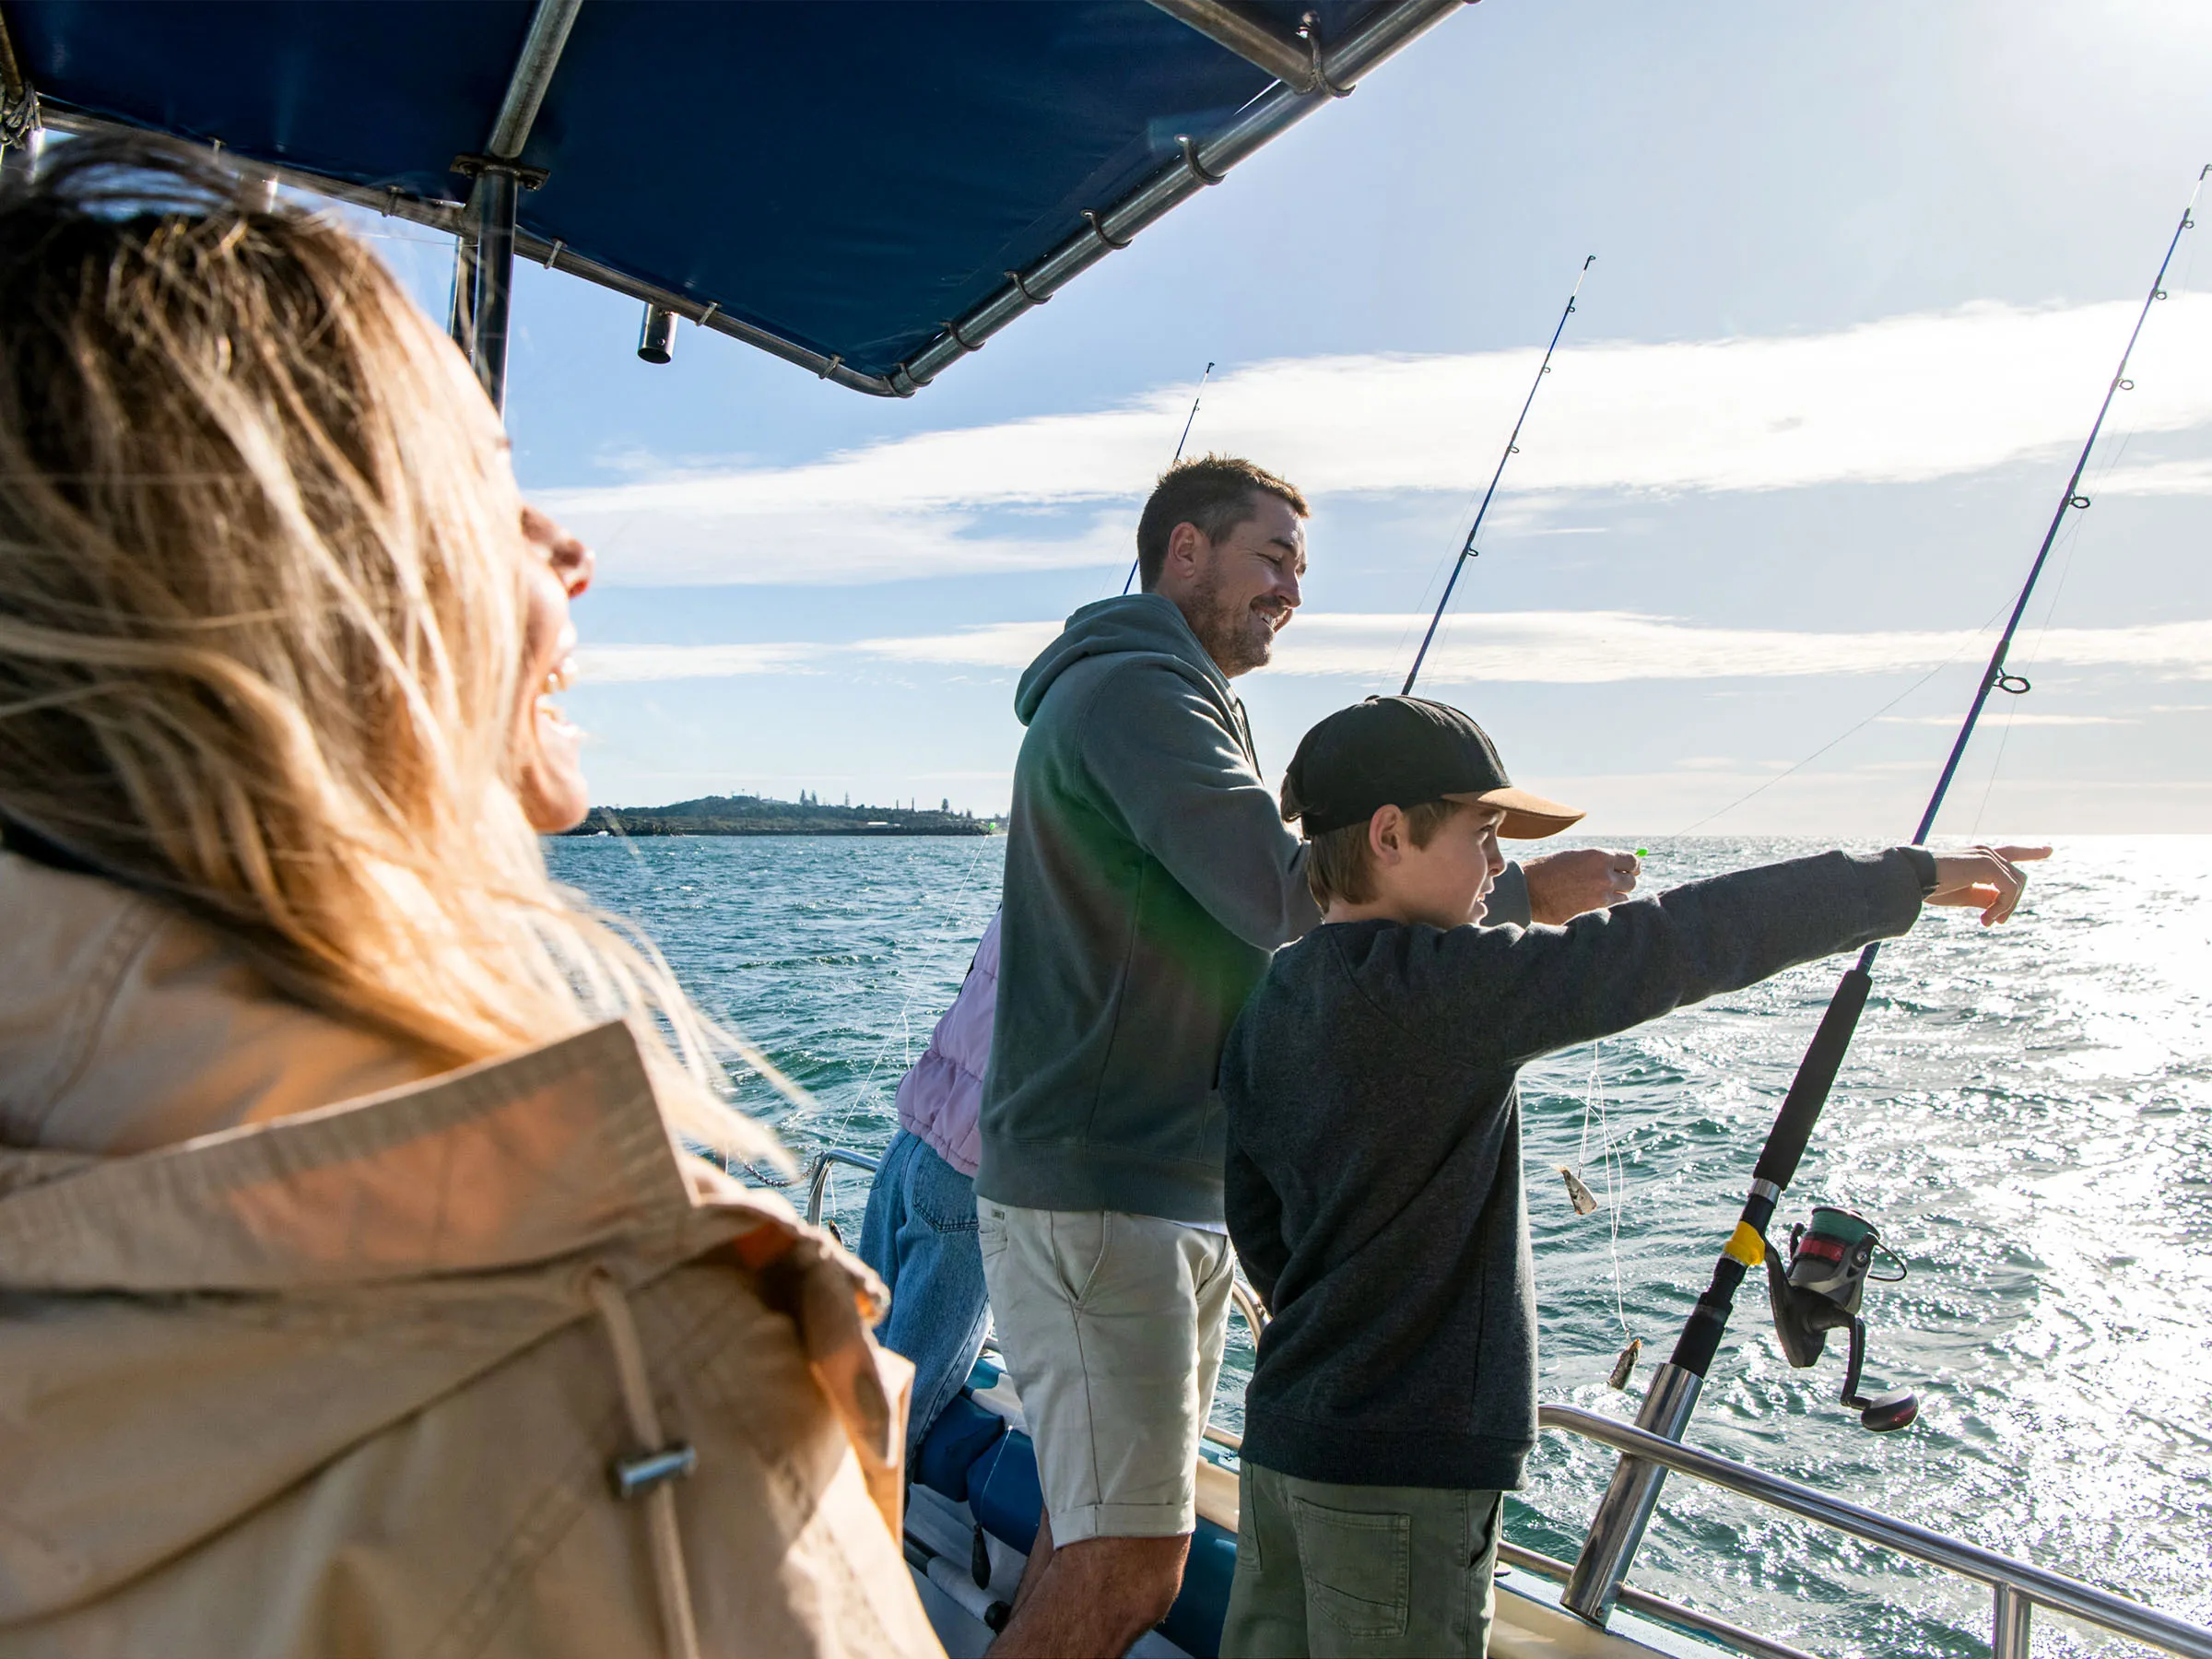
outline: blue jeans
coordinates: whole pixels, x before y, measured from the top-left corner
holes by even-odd
[[[967,1381],[982,1347],[988,1317],[973,1184],[920,1138],[901,1129],[884,1155],[866,1206],[858,1253],[891,1289],[891,1309],[876,1334],[884,1346],[908,1359],[916,1369],[908,1441],[910,1465],[931,1425]]]

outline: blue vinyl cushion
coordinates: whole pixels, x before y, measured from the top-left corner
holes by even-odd
[[[964,1393],[955,1395],[931,1427],[917,1455],[912,1477],[955,1502],[969,1500],[971,1469],[1006,1430],[1006,1419],[979,1406]]]
[[[1002,1541],[1027,1554],[1035,1545],[1042,1502],[1032,1442],[1027,1434],[1015,1430],[996,1438],[967,1474],[967,1500],[979,1524]],[[1196,1659],[1216,1659],[1235,1565],[1236,1536],[1208,1519],[1199,1518],[1192,1543],[1181,1593],[1160,1628],[1167,1637]]]

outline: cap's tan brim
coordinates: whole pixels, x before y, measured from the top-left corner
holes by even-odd
[[[1564,831],[1586,816],[1584,811],[1569,807],[1516,787],[1507,787],[1475,794],[1447,794],[1447,799],[1501,809],[1505,816],[1497,831],[1500,839],[1529,840],[1545,838]]]

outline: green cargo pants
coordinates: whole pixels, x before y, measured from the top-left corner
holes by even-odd
[[[1500,1527],[1501,1494],[1492,1490],[1343,1485],[1298,1479],[1245,1461],[1240,1477],[1241,1513],[1234,1579],[1219,1650],[1222,1659],[1392,1659],[1399,1656],[1486,1655],[1494,1611],[1492,1579]]]

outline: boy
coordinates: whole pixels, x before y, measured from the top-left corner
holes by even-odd
[[[1907,847],[1864,858],[1836,853],[1722,877],[1578,917],[1563,927],[1477,926],[1502,861],[1497,841],[1556,834],[1583,815],[1512,786],[1488,738],[1464,712],[1423,700],[1393,696],[1338,712],[1308,733],[1284,778],[1283,817],[1300,819],[1323,925],[1279,952],[1230,1034],[1220,1078],[1229,1124],[1226,1216],[1238,1253],[1272,1312],[1247,1397],[1236,1575],[1220,1650],[1225,1659],[1282,1654],[1484,1654],[1502,1490],[1515,1488],[1535,1436],[1535,1324],[1514,1079],[1520,1065],[1803,963],[1909,930],[1924,903],[1976,904],[1990,924],[2010,915],[2025,883],[2009,861],[1985,850],[1959,858]]]

